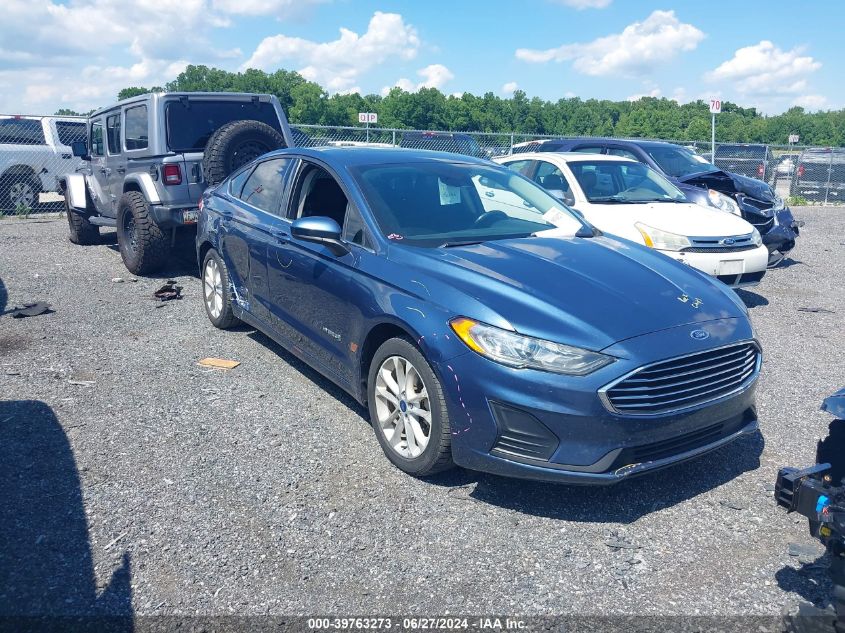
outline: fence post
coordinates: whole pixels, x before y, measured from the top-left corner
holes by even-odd
[[[513,155],[514,138],[514,134],[515,133],[511,132],[510,137],[510,146],[509,155]]]
[[[830,151],[830,155],[825,193],[824,205],[827,206],[828,202],[828,198],[831,180],[832,166],[833,149],[831,146]]]
[[[392,143],[393,147],[396,147],[396,129],[392,130]]]

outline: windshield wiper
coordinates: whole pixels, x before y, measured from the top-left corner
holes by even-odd
[[[466,241],[449,241],[445,242],[440,245],[441,248],[448,248],[466,246],[481,244],[485,240],[468,240]]]
[[[598,197],[589,199],[589,202],[593,203],[606,204],[639,204],[644,203],[641,201],[615,196]]]

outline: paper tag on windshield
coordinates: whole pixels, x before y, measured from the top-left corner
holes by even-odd
[[[552,207],[547,212],[543,214],[543,218],[549,223],[561,228],[572,225],[572,217],[556,207]]]
[[[438,179],[440,196],[440,205],[448,205],[457,204],[461,202],[460,188],[456,186],[451,186]]]
[[[696,154],[692,154],[692,156],[693,160],[697,161],[697,162],[706,164],[708,163],[707,159],[701,156]]]

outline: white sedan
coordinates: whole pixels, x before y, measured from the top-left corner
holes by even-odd
[[[541,152],[499,157],[494,160],[535,181],[563,202],[582,214],[588,221],[601,230],[648,246],[717,278],[733,288],[757,285],[766,273],[768,253],[756,228],[740,217],[688,202],[683,193],[663,176],[644,164],[619,156],[576,153]],[[486,197],[494,199],[505,194],[492,189],[483,191]],[[507,199],[496,201],[508,205]]]

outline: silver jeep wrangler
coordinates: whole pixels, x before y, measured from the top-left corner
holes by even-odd
[[[72,144],[73,153],[89,165],[75,173],[62,175],[58,180],[65,197],[70,240],[78,244],[93,244],[99,240],[99,226],[116,227],[119,249],[126,267],[134,274],[149,274],[165,266],[176,239],[177,228],[195,228],[201,195],[207,187],[217,184],[236,168],[269,151],[292,145],[291,131],[277,97],[261,94],[192,92],[188,93],[153,93],[127,99],[91,114],[87,123],[87,141]]]

